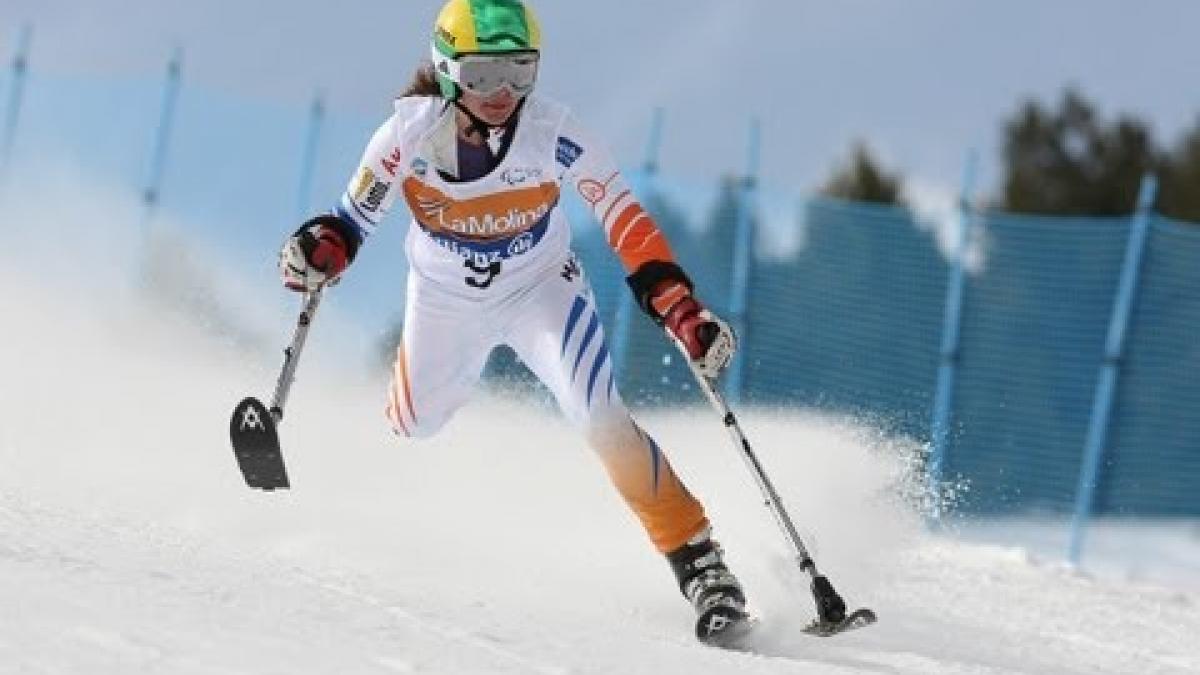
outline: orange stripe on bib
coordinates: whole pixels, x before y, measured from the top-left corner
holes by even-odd
[[[530,230],[542,220],[559,201],[559,189],[556,183],[549,182],[529,187],[501,191],[469,198],[457,199],[413,177],[407,177],[403,183],[403,193],[413,216],[421,226],[432,233],[446,235],[462,240],[485,242],[509,239]]]

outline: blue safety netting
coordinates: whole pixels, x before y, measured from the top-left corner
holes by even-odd
[[[1200,403],[1200,227],[1156,218],[1151,224],[1137,297],[1130,323],[1127,348],[1122,360],[1110,436],[1097,494],[1099,512],[1126,515],[1200,515]]]
[[[1034,509],[1065,512],[1073,505],[1091,408],[1129,229],[1129,219],[1047,218],[990,214],[983,218],[982,269],[967,275],[957,386],[953,402],[954,417],[946,465],[949,473],[962,475],[971,480],[966,507],[991,512]]]

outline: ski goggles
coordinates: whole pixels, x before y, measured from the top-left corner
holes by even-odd
[[[536,51],[492,55],[474,54],[463,55],[457,59],[444,61],[446,69],[445,74],[464,89],[481,96],[487,96],[507,85],[517,96],[526,95],[533,89],[538,71],[539,56]]]

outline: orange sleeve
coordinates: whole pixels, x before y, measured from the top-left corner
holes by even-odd
[[[581,194],[589,195],[592,199],[589,203],[598,223],[602,226],[608,243],[627,271],[634,272],[645,262],[653,260],[673,262],[674,258],[668,243],[656,223],[638,201],[619,173],[614,171],[602,185],[593,179],[582,179],[579,185]]]

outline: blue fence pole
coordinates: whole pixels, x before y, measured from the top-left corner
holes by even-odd
[[[308,125],[301,163],[301,169],[297,197],[297,222],[303,221],[309,215],[311,200],[312,183],[318,152],[321,130],[325,114],[325,108],[323,97],[318,93],[314,97],[310,110]]]
[[[748,357],[747,312],[750,268],[753,254],[753,222],[760,150],[760,124],[756,118],[751,122],[748,139],[746,171],[742,182],[738,204],[734,245],[732,255],[731,285],[729,309],[730,313],[730,323],[741,343],[739,347],[740,353],[730,364],[725,389],[728,399],[737,404],[743,397],[744,365]]]
[[[632,338],[632,328],[635,308],[632,294],[623,288],[618,288],[617,297],[617,304],[613,334],[611,354],[616,372],[623,372]],[[653,115],[644,158],[642,166],[634,173],[632,178],[634,193],[641,199],[647,198],[653,190],[658,167],[658,159],[662,133],[663,119],[663,112],[661,108],[656,108]]]
[[[1104,358],[1096,388],[1083,455],[1070,536],[1068,560],[1072,565],[1078,565],[1081,558],[1086,528],[1094,508],[1096,488],[1107,443],[1107,434],[1116,392],[1119,365],[1124,353],[1125,339],[1139,283],[1141,267],[1148,233],[1150,216],[1157,193],[1157,179],[1148,173],[1143,179],[1140,187],[1136,209],[1132,220],[1127,248],[1109,327]]]
[[[12,77],[6,109],[2,143],[0,143],[0,177],[6,172],[13,151],[19,114],[23,100],[24,85],[28,69],[29,55],[32,39],[32,26],[26,24],[21,30],[18,37],[17,46],[11,66]]]
[[[173,123],[177,98],[180,87],[182,63],[182,51],[176,48],[168,64],[166,82],[164,90],[159,122],[156,133],[145,188],[143,193],[144,211],[142,232],[144,237],[149,234],[151,222],[160,199],[162,178],[164,173],[168,156],[170,133]]]
[[[951,261],[945,299],[937,381],[931,426],[931,446],[927,468],[928,492],[931,502],[928,516],[935,525],[942,516],[942,483],[951,423],[955,382],[960,349],[961,321],[965,292],[965,263],[974,222],[975,210],[972,205],[978,162],[977,152],[971,150],[966,159],[958,207],[957,228],[958,240],[955,255]]]
[[[662,136],[663,118],[663,112],[662,108],[656,108],[653,114],[650,132],[647,142],[646,150],[643,162],[642,169],[645,175],[649,176],[653,176],[657,173]]]

